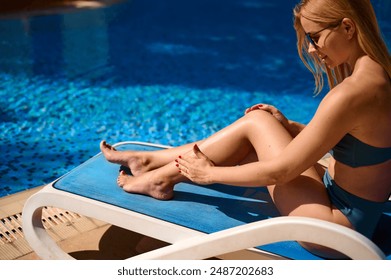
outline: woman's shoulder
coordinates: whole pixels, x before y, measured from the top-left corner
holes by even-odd
[[[367,106],[373,104],[373,102],[379,103],[379,101],[389,103],[391,102],[391,82],[385,70],[377,63],[368,57],[366,56],[359,60],[351,76],[347,78],[332,90],[330,92],[330,96],[332,96],[335,101],[347,102],[353,106],[356,105],[363,105]]]
[[[355,83],[359,87],[365,90],[369,88],[374,89],[371,91],[383,91],[390,90],[391,83],[390,78],[384,68],[378,63],[372,59],[368,56],[364,56],[357,61],[357,62],[354,70],[351,77],[347,81]]]
[[[384,70],[375,63],[368,61],[360,65],[361,68],[357,69],[353,74],[331,90],[324,98],[321,103],[322,112],[329,114],[333,114],[339,117],[337,125],[340,121],[344,123],[348,122],[348,132],[365,141],[371,143],[382,145],[384,143],[378,143],[372,139],[372,135],[379,135],[379,133],[384,133],[384,128],[388,128],[390,123],[391,99],[391,87],[389,79],[382,76]],[[375,122],[377,130],[373,130]],[[372,131],[371,135],[368,135],[368,131]]]
[[[365,123],[369,123],[378,118],[384,118],[391,109],[391,98],[390,85],[384,86],[385,83],[382,79],[372,78],[368,75],[372,75],[376,72],[364,69],[363,71],[356,72],[331,90],[323,99],[319,107],[319,112],[322,117],[324,113],[328,118],[332,114],[347,121],[351,124],[351,131],[361,126]]]

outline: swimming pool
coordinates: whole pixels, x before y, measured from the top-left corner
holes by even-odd
[[[105,139],[111,142],[133,140],[176,145],[206,137],[240,117],[246,107],[259,102],[275,104],[290,118],[306,123],[314,112],[321,97],[312,98],[313,83],[311,74],[303,67],[296,53],[291,11],[295,1],[290,4],[283,0],[272,1],[208,0],[187,1],[173,0],[158,1],[146,0],[133,0],[105,8],[31,17],[0,19],[0,112],[0,159],[0,197],[50,182],[99,152],[99,140]],[[386,40],[391,40],[391,1],[373,0]]]

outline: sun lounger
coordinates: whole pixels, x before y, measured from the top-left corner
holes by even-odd
[[[388,203],[373,242],[356,232],[347,228],[315,219],[280,217],[265,188],[242,188],[220,185],[200,186],[188,183],[181,183],[175,186],[174,200],[166,201],[159,201],[143,195],[126,193],[115,184],[120,166],[107,162],[101,153],[51,183],[27,200],[23,210],[23,227],[25,236],[33,249],[42,259],[73,259],[54,242],[44,228],[41,220],[42,208],[47,205],[71,211],[93,218],[154,238],[173,244],[173,245],[134,257],[148,259],[202,259],[215,256],[225,259],[250,259],[259,258],[312,260],[320,258],[303,249],[295,240],[317,243],[336,249],[355,259],[391,259],[391,202]],[[152,150],[168,148],[164,146],[135,142],[126,142],[115,145],[118,150]]]

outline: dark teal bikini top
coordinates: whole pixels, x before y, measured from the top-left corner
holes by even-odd
[[[386,148],[382,148],[371,146],[360,141],[360,140],[349,134],[346,134],[342,139],[330,152],[333,156],[335,160],[351,167],[357,167],[373,165],[379,164],[387,161],[391,159],[391,147]]]

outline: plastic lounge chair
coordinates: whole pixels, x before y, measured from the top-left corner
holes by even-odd
[[[154,238],[174,244],[133,258],[138,259],[202,259],[215,256],[224,259],[250,259],[259,258],[312,260],[321,259],[302,248],[295,240],[315,243],[329,247],[341,252],[353,259],[391,259],[391,200],[387,205],[373,242],[360,234],[345,227],[315,219],[294,217],[279,217],[277,212],[265,188],[240,188],[222,185],[200,186],[194,184],[182,183],[176,185],[174,199],[167,201],[159,201],[144,195],[126,193],[115,184],[120,166],[107,162],[101,153],[46,186],[27,200],[23,210],[23,225],[25,237],[37,254],[44,259],[72,259],[72,257],[56,245],[43,227],[41,216],[43,207],[50,206],[68,210],[93,218]],[[137,142],[126,142],[115,145],[118,150],[152,150],[168,148],[164,146]]]

